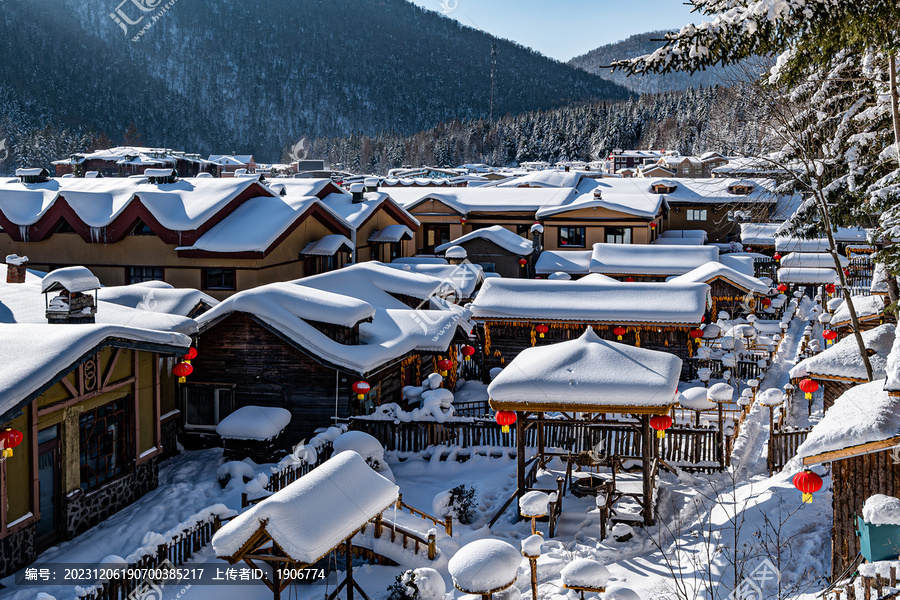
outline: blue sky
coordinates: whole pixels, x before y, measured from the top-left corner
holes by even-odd
[[[625,2],[616,0],[409,0],[416,4],[448,15],[467,25],[482,29],[498,37],[510,39],[557,59],[564,61],[605,44],[621,40],[634,34],[660,29],[676,29],[687,23],[699,20],[680,0],[634,0]]]

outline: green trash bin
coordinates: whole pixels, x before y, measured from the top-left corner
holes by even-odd
[[[857,532],[860,542],[860,551],[868,562],[887,560],[895,560],[900,558],[900,525],[873,525],[865,522],[861,517],[857,516]]]

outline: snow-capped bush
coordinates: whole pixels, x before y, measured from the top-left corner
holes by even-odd
[[[454,517],[462,524],[470,524],[474,521],[476,504],[475,497],[475,488],[461,484],[451,489],[437,494],[434,498],[432,507],[435,515],[442,517],[450,515]]]

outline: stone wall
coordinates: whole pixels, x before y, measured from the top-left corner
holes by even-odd
[[[33,562],[37,558],[36,541],[36,522],[0,540],[0,577],[5,577]]]
[[[88,493],[84,493],[79,490],[63,499],[62,520],[64,527],[62,534],[65,540],[71,539],[103,521],[157,487],[158,483],[158,457],[138,466],[129,474]]]

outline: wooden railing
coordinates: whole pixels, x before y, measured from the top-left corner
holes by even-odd
[[[390,531],[390,542],[395,543],[399,535],[404,549],[409,548],[409,541],[413,541],[413,550],[415,554],[419,554],[421,548],[426,548],[429,560],[433,560],[437,557],[436,539],[436,535],[432,532],[427,535],[427,539],[422,537],[419,533],[409,530],[395,523],[385,519],[381,514],[371,521],[374,525],[375,529],[374,534],[374,538],[381,538],[386,528]],[[365,533],[366,527],[362,527],[361,533]]]
[[[770,475],[782,469],[793,456],[795,456],[799,447],[806,439],[810,431],[809,429],[802,429],[791,431],[776,431],[770,433],[768,444],[768,449],[767,464]]]
[[[854,580],[842,581],[821,595],[826,600],[865,600],[894,600],[900,598],[900,589],[898,589],[897,567],[891,566],[887,578],[879,574],[873,577],[862,576]]]
[[[402,501],[402,494],[400,494],[396,505],[398,510],[407,510],[410,514],[419,516],[424,520],[432,522],[433,524],[444,528],[447,535],[452,537],[452,516],[448,515],[444,519],[440,519],[413,507],[406,504]]]
[[[461,416],[483,417],[491,414],[491,409],[487,400],[480,401],[460,402],[453,401],[454,415]]]
[[[216,532],[227,519],[221,519],[215,515],[211,520],[199,521],[192,527],[183,531],[165,544],[158,545],[156,552],[128,565],[126,571],[130,569],[136,570],[179,567],[184,564],[196,553],[209,543]],[[151,581],[144,579],[111,579],[94,587],[78,597],[88,600],[127,600],[142,586],[150,585]],[[138,591],[136,597],[143,597]],[[158,585],[158,580],[151,582]]]
[[[450,421],[443,423],[432,421],[400,422],[353,417],[350,421],[350,428],[374,435],[388,451],[418,452],[437,445],[454,445],[466,448],[485,446],[516,448],[516,432],[513,428],[509,433],[502,433],[500,426],[492,420],[478,419],[471,421]],[[642,455],[640,427],[635,423],[621,422],[578,422],[558,420],[543,420],[545,447],[562,449],[575,453],[592,449],[601,441],[607,454],[620,456],[627,459],[639,459]],[[718,430],[707,427],[680,426],[668,429],[660,444],[660,458],[687,471],[704,471],[721,470],[727,464],[728,450],[723,453],[718,450]],[[537,426],[526,428],[525,446],[538,446]]]

